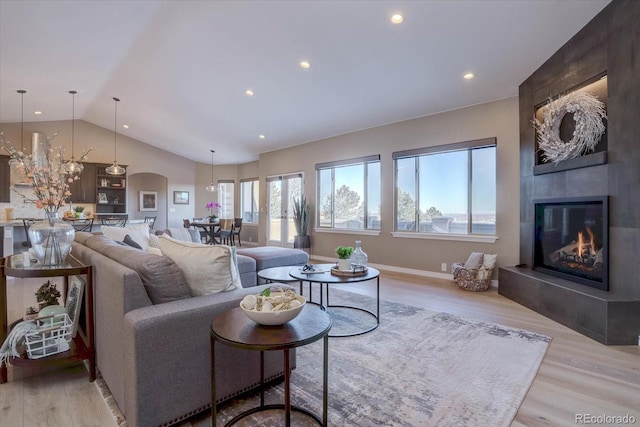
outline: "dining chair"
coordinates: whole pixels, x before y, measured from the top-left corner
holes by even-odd
[[[235,245],[235,238],[237,235],[239,247],[240,245],[241,247],[241,241],[240,234],[242,227],[242,222],[243,222],[242,218],[234,218],[233,226],[231,232],[231,245]]]
[[[228,245],[232,244],[231,239],[231,234],[233,226],[234,220],[230,219],[219,219],[219,228],[215,233],[214,231],[214,235],[222,244],[226,244]]]
[[[24,246],[30,248],[31,244],[29,235],[28,230],[30,226],[34,224],[37,220],[32,218],[26,218],[22,220],[23,222],[26,237],[26,241],[22,242],[22,246]]]
[[[190,228],[191,224],[189,220],[190,219],[183,219],[183,227],[186,228]]]
[[[147,216],[144,218],[144,222],[149,224],[149,230],[153,230],[157,216]]]
[[[72,221],[71,222],[71,223],[73,227],[76,232],[81,231],[92,232],[92,230],[94,219],[92,218],[88,218],[84,219],[80,219]]]
[[[101,225],[107,226],[124,227],[125,227],[128,219],[128,215],[127,215],[120,217],[102,218],[101,221]]]

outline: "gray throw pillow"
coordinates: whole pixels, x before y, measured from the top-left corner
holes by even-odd
[[[127,234],[124,238],[122,242],[129,246],[137,249],[142,250],[142,246],[139,245],[131,236]]]
[[[483,263],[484,255],[483,253],[473,252],[472,253],[469,257],[464,266],[464,268],[468,270],[472,270],[476,269]]]

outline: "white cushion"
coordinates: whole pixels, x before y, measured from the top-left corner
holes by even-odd
[[[151,248],[155,248],[160,249],[160,245],[159,238],[157,235],[149,233],[149,247]]]
[[[182,271],[193,296],[205,295],[234,289],[242,287],[236,263],[233,258],[233,251],[230,247],[223,245],[207,245],[177,240],[163,234],[159,240],[162,253],[173,260]]]
[[[483,262],[484,253],[473,252],[472,253],[469,257],[464,265],[464,269],[470,270],[477,269]]]
[[[141,223],[139,224],[131,224],[125,227],[101,226],[102,233],[113,240],[121,243],[128,234],[134,241],[140,245],[143,251],[147,251],[149,244],[149,223]]]
[[[492,269],[494,268],[497,260],[497,254],[484,254],[483,261],[483,265],[487,270]]]

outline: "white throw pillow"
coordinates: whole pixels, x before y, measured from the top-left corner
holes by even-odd
[[[484,254],[483,263],[485,269],[489,270],[494,268],[497,260],[497,254]]]
[[[484,254],[482,253],[472,252],[472,253],[469,257],[464,265],[464,268],[468,270],[472,270],[477,269],[482,263],[483,265],[483,260]]]
[[[205,295],[230,290],[242,287],[237,266],[233,259],[233,251],[230,247],[223,245],[207,245],[177,240],[163,234],[159,239],[162,253],[173,260],[182,271],[186,281],[194,296]]]
[[[101,226],[101,230],[104,235],[115,241],[122,242],[127,234],[128,236],[141,246],[142,250],[146,252],[149,246],[149,223],[141,223],[139,224],[131,224],[125,227]]]

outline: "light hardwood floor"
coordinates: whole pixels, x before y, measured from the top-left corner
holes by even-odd
[[[383,272],[381,282],[381,299],[417,306],[429,310],[447,312],[475,319],[494,322],[513,327],[525,329],[554,337],[533,383],[513,422],[512,426],[576,426],[576,414],[590,414],[594,416],[635,416],[635,424],[640,426],[640,346],[604,346],[553,321],[499,295],[495,289],[480,293],[462,291],[451,281]],[[88,382],[87,374],[79,367],[19,379],[17,371],[15,380],[0,386],[0,427],[38,426],[62,427],[77,426],[116,426],[96,386]],[[367,295],[374,295],[375,287],[370,283],[342,286],[343,289]]]

